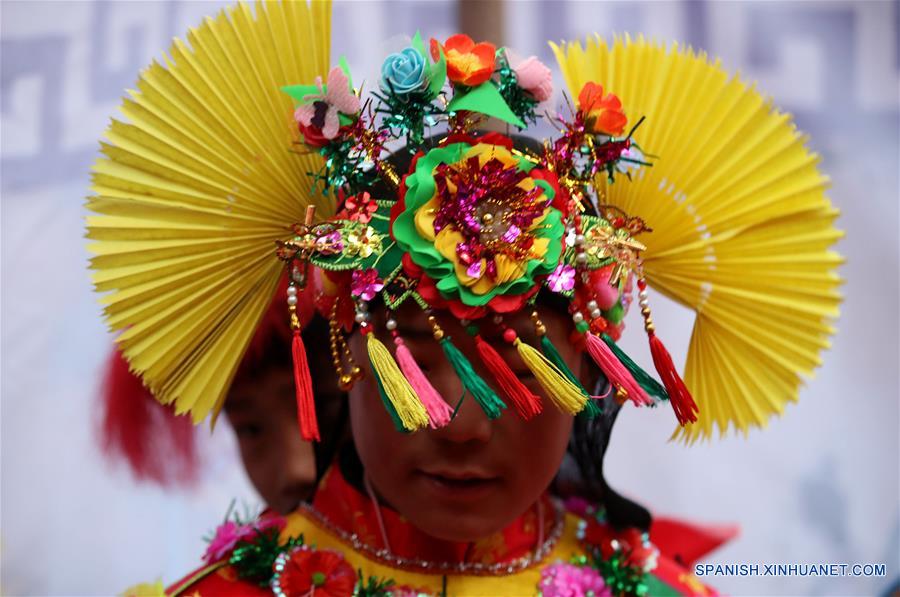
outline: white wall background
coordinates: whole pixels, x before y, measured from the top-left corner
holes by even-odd
[[[510,2],[507,20],[508,45],[554,63],[543,41],[576,38],[592,32],[642,32],[668,40],[684,40],[723,58],[795,114],[834,181],[831,196],[843,212],[846,298],[838,334],[817,378],[767,431],[689,448],[666,443],[673,422],[669,412],[627,411],[620,420],[610,453],[610,482],[658,511],[708,522],[738,522],[743,536],[710,559],[721,563],[885,563],[887,578],[719,578],[713,583],[728,594],[883,594],[898,578],[900,531],[898,488],[898,146],[900,63],[897,2],[851,1],[785,3],[684,1],[680,2]],[[0,7],[2,178],[2,319],[0,389],[0,547],[2,592],[12,595],[110,595],[139,580],[174,580],[198,562],[204,534],[219,521],[233,496],[252,504],[257,500],[244,477],[227,427],[203,439],[206,467],[202,483],[191,492],[167,492],[134,484],[127,473],[102,463],[94,438],[97,377],[110,343],[88,281],[83,234],[83,199],[88,193],[88,173],[99,139],[125,88],[132,86],[140,68],[165,50],[170,39],[222,5],[217,2],[3,2]],[[364,48],[417,29],[442,38],[455,29],[455,7],[446,3],[379,2],[339,3],[335,10],[335,55],[345,52],[359,77],[377,73],[379,53]],[[683,363],[692,320],[688,312],[657,299],[655,310],[676,361]],[[629,334],[624,348],[648,361],[642,334]]]

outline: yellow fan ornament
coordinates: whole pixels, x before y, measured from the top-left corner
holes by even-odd
[[[176,40],[164,65],[155,63],[145,70],[121,108],[126,121],[112,121],[93,173],[93,196],[88,199],[88,230],[96,290],[102,292],[106,319],[112,330],[122,330],[117,342],[128,361],[161,403],[174,403],[177,413],[191,412],[195,423],[220,409],[239,362],[272,296],[283,268],[273,256],[274,240],[291,238],[289,223],[303,221],[307,205],[316,205],[319,214],[327,217],[334,208],[320,192],[312,191],[307,171],[317,171],[321,159],[317,154],[299,155],[292,150],[292,101],[279,88],[326,74],[329,64],[331,3],[303,1],[232,6],[189,32],[186,41]]]
[[[697,423],[678,428],[675,434],[690,442],[712,435],[714,427],[724,434],[731,425],[744,432],[751,426],[762,427],[790,401],[795,401],[804,377],[811,377],[834,330],[830,322],[838,316],[841,280],[836,271],[843,259],[829,248],[843,235],[833,224],[839,213],[824,194],[829,180],[817,169],[818,156],[809,150],[788,115],[775,110],[768,99],[722,69],[719,63],[680,45],[665,46],[627,37],[611,44],[596,36],[585,43],[552,45],[572,96],[588,81],[597,81],[621,97],[624,112],[633,120],[646,115],[649,122],[635,134],[640,146],[659,157],[650,168],[641,168],[630,182],[619,176],[613,185],[602,175],[595,184],[601,199],[645,220],[654,231],[642,236],[644,269],[650,285],[697,313],[687,359],[685,381],[700,409]]]

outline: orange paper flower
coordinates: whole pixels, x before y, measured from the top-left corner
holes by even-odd
[[[627,123],[627,118],[622,110],[621,102],[618,97],[611,93],[604,94],[603,86],[592,82],[587,82],[581,90],[578,100],[580,110],[584,115],[587,129],[593,133],[614,136],[621,136]]]
[[[490,79],[495,67],[495,59],[496,47],[492,44],[484,42],[476,44],[468,35],[458,34],[450,37],[442,46],[446,59],[448,77],[451,82],[471,87],[479,85]],[[432,38],[431,43],[431,51],[433,59],[437,61],[440,57],[438,49],[440,44]]]

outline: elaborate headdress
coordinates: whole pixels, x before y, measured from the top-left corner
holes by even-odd
[[[763,97],[691,50],[628,39],[553,46],[574,99],[551,111],[551,71],[538,61],[458,35],[426,47],[420,36],[384,62],[381,80],[368,96],[354,86],[346,63],[328,70],[328,6],[293,2],[234,7],[191,33],[191,49],[177,41],[167,67],[152,65],[122,108],[131,123],[113,122],[97,166],[89,223],[96,283],[124,353],[157,397],[199,420],[220,408],[230,379],[284,268],[291,278],[285,298],[295,332],[293,342],[301,430],[308,439],[318,438],[309,371],[293,310],[311,275],[323,270],[333,292],[319,306],[332,320],[332,354],[345,388],[362,374],[347,348],[344,332],[355,328],[366,336],[369,361],[386,408],[402,431],[447,424],[454,410],[427,381],[389,316],[394,353],[374,335],[366,304],[381,299],[390,312],[410,300],[425,310],[436,341],[466,388],[491,419],[509,406],[526,419],[544,408],[490,343],[495,336],[512,345],[557,408],[591,416],[597,407],[549,341],[536,301],[542,292],[565,297],[579,340],[624,399],[642,405],[669,400],[688,438],[764,423],[797,395],[802,376],[817,366],[839,304],[834,209],[824,195],[825,180],[792,123]],[[683,382],[656,333],[646,293],[648,284],[698,312]],[[660,384],[615,345],[635,286]],[[489,118],[523,130],[544,117],[559,133],[535,147],[515,143],[509,135],[476,132]],[[491,377],[484,380],[440,325],[447,315],[463,320]],[[503,315],[523,309],[530,313],[539,345],[530,346],[504,324]],[[413,158],[408,171],[398,171],[386,148],[394,142]]]

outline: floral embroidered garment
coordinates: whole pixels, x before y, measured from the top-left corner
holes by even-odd
[[[447,542],[428,537],[390,508],[376,506],[368,496],[354,488],[334,465],[324,476],[312,506],[304,506],[284,519],[267,513],[252,523],[228,522],[215,535],[215,556],[222,556],[170,587],[165,595],[323,595],[543,595],[547,597],[592,595],[715,595],[683,566],[661,554],[644,533],[632,528],[616,532],[589,508],[582,517],[564,510],[557,501],[547,496],[497,534],[473,543]],[[385,550],[382,523],[390,550]]]

